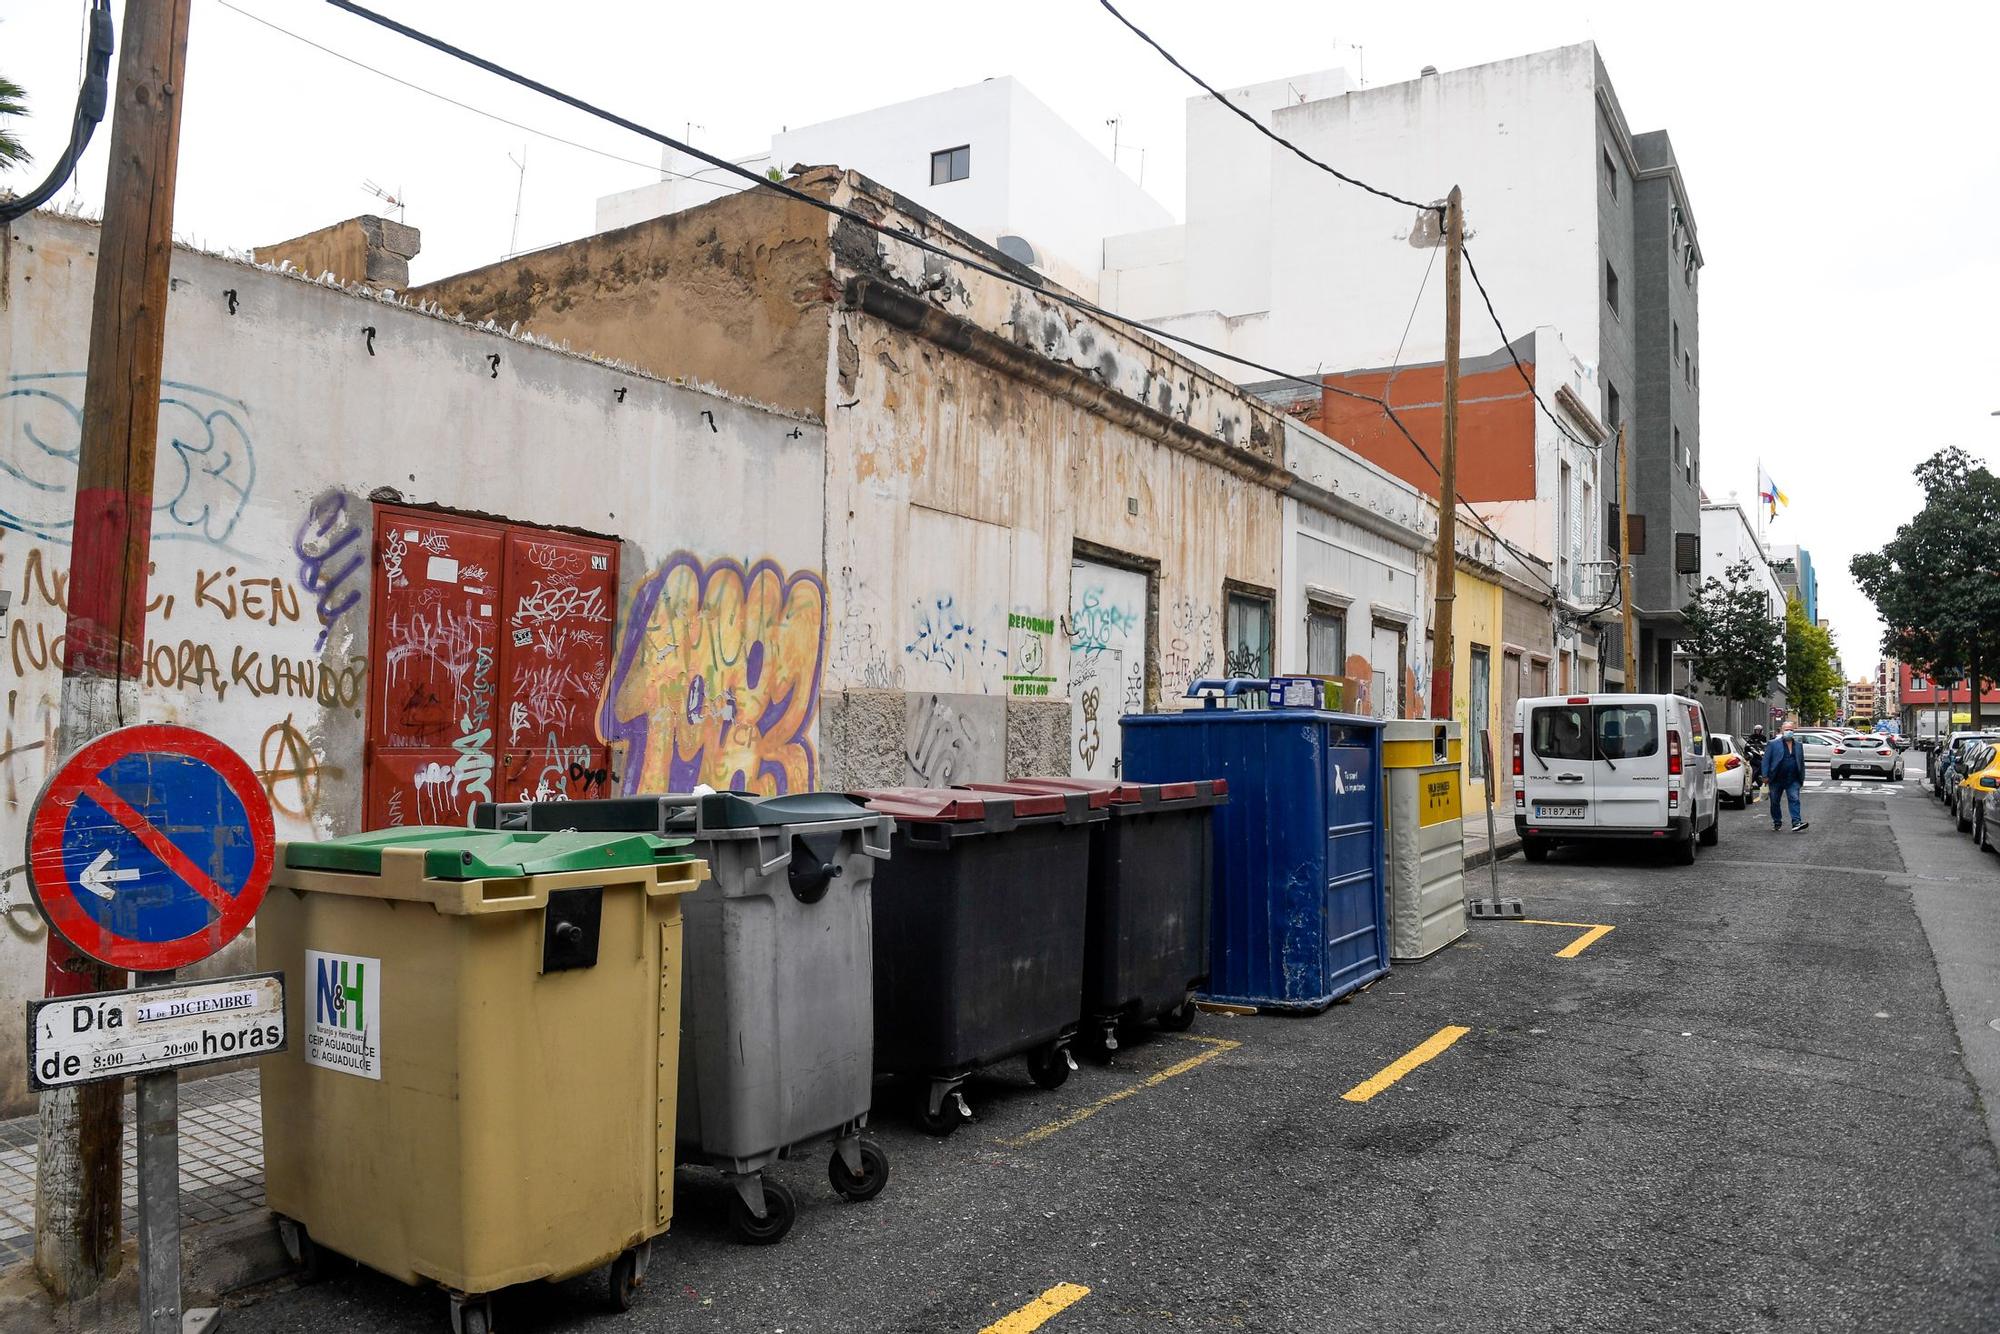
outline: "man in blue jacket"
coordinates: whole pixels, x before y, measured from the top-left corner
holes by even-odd
[[[1788,715],[1783,722],[1781,734],[1766,746],[1762,760],[1762,772],[1769,790],[1770,811],[1774,832],[1782,829],[1780,802],[1782,797],[1788,802],[1792,831],[1799,832],[1808,827],[1808,822],[1802,818],[1801,799],[1805,768],[1802,745],[1796,734],[1797,718]]]

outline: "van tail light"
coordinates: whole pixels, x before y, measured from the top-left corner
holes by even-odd
[[[1680,798],[1681,794],[1678,789],[1670,789],[1668,793],[1668,804],[1670,810],[1678,810],[1680,803]]]
[[[1522,733],[1516,732],[1513,737],[1512,752],[1512,776],[1521,778],[1524,774],[1524,739]]]
[[[1676,729],[1668,733],[1668,774],[1677,776],[1683,772],[1683,757],[1681,735]]]

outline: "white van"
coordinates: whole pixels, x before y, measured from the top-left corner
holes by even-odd
[[[1528,861],[1540,861],[1560,842],[1607,839],[1641,839],[1669,844],[1680,864],[1693,864],[1698,845],[1715,846],[1719,836],[1719,798],[1703,709],[1692,699],[1670,695],[1600,694],[1520,699],[1517,707],[1511,756],[1515,823]]]

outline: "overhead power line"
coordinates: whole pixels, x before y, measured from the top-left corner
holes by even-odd
[[[1109,0],[1099,0],[1100,5],[1122,24],[1226,108],[1267,138],[1282,146],[1304,161],[1346,183],[1383,199],[1443,215],[1443,203],[1421,204],[1349,175],[1307,152],[1295,143],[1277,133],[1189,68],[1158,41],[1123,15]],[[1491,300],[1473,268],[1469,248],[1464,249],[1465,260],[1505,348],[1540,410],[1560,432],[1578,446],[1594,452],[1601,447],[1586,442],[1572,432],[1543,401],[1537,392],[1532,378],[1513,351]]]
[[[629,158],[589,144],[570,139],[465,102],[393,74],[283,27],[228,0],[214,0],[218,5],[278,33],[336,59],[408,89],[496,122],[603,158],[686,180],[698,180],[696,175],[668,170],[655,163],[649,163]]]
[[[861,213],[760,174],[526,75],[348,0],[326,0],[334,6],[448,56],[747,180],[751,185],[847,221],[886,238],[907,245],[945,261],[1037,294],[1041,298],[1152,337],[1259,371],[1265,375],[1376,404],[1433,469],[1437,466],[1384,399],[1326,384],[1323,379],[1297,375],[1201,343],[1111,311],[1091,302],[960,254],[904,228],[888,226]],[[1500,546],[1526,562],[1537,559],[1497,534],[1459,495],[1458,500],[1482,530]]]
[[[1307,162],[1348,184],[1381,198],[1412,208],[1442,215],[1444,208],[1443,202],[1419,203],[1351,176],[1316,158],[1278,134],[1195,73],[1152,37],[1126,17],[1108,0],[1098,0],[1105,10],[1225,107],[1254,127],[1259,133],[1283,146]]]

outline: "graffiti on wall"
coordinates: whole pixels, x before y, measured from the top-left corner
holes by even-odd
[[[350,516],[348,497],[338,492],[329,492],[312,501],[294,538],[294,554],[298,561],[299,584],[304,593],[314,599],[314,611],[320,627],[314,651],[323,648],[334,624],[361,603],[367,583],[367,546],[361,525]]]
[[[692,553],[678,552],[639,585],[631,600],[600,717],[600,730],[614,750],[626,792],[688,791],[697,784],[771,794],[810,790],[818,767],[813,732],[825,650],[825,588],[819,573],[801,570],[787,574],[770,559],[747,566],[729,557],[705,563]]]
[[[255,450],[249,432],[250,411],[244,403],[209,388],[177,381],[161,382],[159,462],[164,473],[155,484],[152,539],[156,541],[197,541],[227,547],[252,495],[256,476]],[[8,438],[0,442],[0,470],[12,484],[0,492],[0,525],[66,546],[72,539],[74,495],[82,431],[84,370],[9,376],[0,390],[0,411],[12,422]]]
[[[905,653],[919,662],[938,665],[951,674],[978,668],[997,658],[1004,661],[1007,656],[1006,648],[993,642],[990,636],[972,623],[972,616],[960,608],[953,593],[941,593],[919,601],[912,606],[913,638],[905,647]]]
[[[954,782],[972,778],[978,757],[978,746],[972,730],[956,705],[936,694],[931,694],[911,714],[906,740],[906,755],[910,781],[930,787],[948,787]]]
[[[838,601],[830,663],[833,679],[842,685],[874,689],[890,689],[896,684],[888,653],[874,641],[873,627],[880,622],[879,605],[866,581],[849,564],[840,571]]]
[[[1162,653],[1161,690],[1163,697],[1172,699],[1182,697],[1193,680],[1215,675],[1216,643],[1215,613],[1213,609],[1183,598],[1175,601],[1169,609],[1166,645]]]

